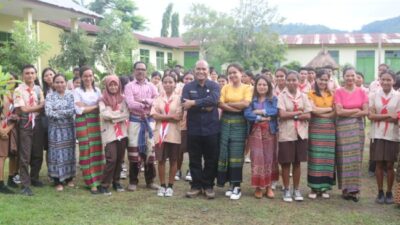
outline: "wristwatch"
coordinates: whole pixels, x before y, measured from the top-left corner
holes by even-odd
[[[299,117],[297,116],[299,115],[295,115],[293,119],[296,120],[298,120]]]

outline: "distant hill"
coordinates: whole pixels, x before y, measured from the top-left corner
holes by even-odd
[[[361,33],[400,33],[400,16],[391,18],[385,20],[377,21],[372,22],[365,25],[359,30],[353,31],[349,31],[333,29],[323,25],[309,25],[300,23],[278,24],[272,24],[270,28],[274,31],[282,35],[287,34],[285,35],[302,34],[313,34],[317,33],[321,34],[326,33],[344,33],[348,32]]]
[[[384,20],[371,22],[371,23],[364,25],[360,31],[360,32],[369,33],[400,33],[400,16],[399,16],[397,17],[396,17]]]

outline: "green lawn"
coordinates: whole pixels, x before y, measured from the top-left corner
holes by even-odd
[[[232,201],[224,197],[224,189],[217,188],[217,198],[213,200],[207,200],[203,197],[196,199],[188,199],[183,196],[189,187],[188,183],[179,180],[175,185],[175,196],[171,198],[163,198],[157,197],[155,191],[145,190],[143,186],[143,176],[138,191],[133,193],[129,192],[119,193],[113,192],[112,196],[92,195],[82,186],[83,182],[78,175],[78,188],[73,189],[65,188],[64,192],[58,193],[47,182],[45,167],[42,171],[42,180],[46,181],[47,186],[43,188],[33,188],[35,194],[32,198],[19,195],[8,196],[0,195],[0,224],[69,224],[180,224],[302,224],[306,225],[313,224],[391,224],[396,225],[400,224],[400,208],[393,205],[378,205],[374,203],[376,192],[375,178],[368,178],[366,170],[367,163],[364,163],[364,176],[362,182],[363,186],[360,203],[342,200],[340,196],[340,191],[335,188],[329,200],[310,200],[306,198],[304,202],[284,203],[281,199],[281,191],[276,191],[276,199],[270,200],[265,198],[260,200],[253,197],[253,189],[249,186],[250,180],[250,165],[246,164],[244,171],[245,180],[242,186],[243,192],[242,198],[237,201]],[[308,192],[306,184],[306,163],[303,167],[301,188],[305,197]],[[126,179],[122,182],[126,185]],[[369,158],[366,153],[365,158]]]

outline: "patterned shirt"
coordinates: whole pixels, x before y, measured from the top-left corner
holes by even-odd
[[[15,89],[14,94],[14,107],[17,108],[19,107],[30,106],[30,107],[39,105],[40,103],[44,101],[44,96],[42,91],[40,87],[36,85],[34,85],[33,89],[32,89],[24,83],[22,83]],[[40,112],[35,112],[33,114],[38,117],[39,113]],[[27,116],[26,113],[22,113],[23,117]]]

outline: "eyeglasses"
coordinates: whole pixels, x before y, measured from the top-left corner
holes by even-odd
[[[139,71],[146,71],[146,69],[142,68],[137,68],[134,70]]]

